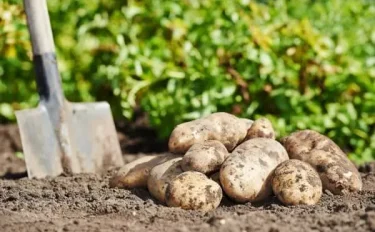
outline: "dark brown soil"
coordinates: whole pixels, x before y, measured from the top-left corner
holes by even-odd
[[[108,187],[108,179],[115,170],[110,171],[104,176],[85,174],[73,176],[61,176],[56,178],[43,180],[30,180],[26,178],[19,179],[15,174],[24,172],[25,168],[23,161],[11,154],[19,148],[16,141],[11,142],[1,138],[1,133],[9,135],[11,129],[7,129],[5,133],[0,130],[0,166],[3,176],[0,180],[0,231],[159,231],[288,231],[375,231],[375,175],[373,165],[361,167],[364,185],[364,191],[347,196],[336,196],[326,192],[317,206],[284,207],[273,197],[263,203],[255,204],[236,204],[225,199],[215,211],[204,213],[166,207],[155,201],[144,188],[131,190],[113,189]],[[145,154],[123,156],[127,162]]]
[[[23,159],[19,158],[14,153],[22,151],[22,146],[18,128],[16,125],[0,125],[0,176],[8,178],[14,178],[21,177],[26,175],[26,168],[25,163]]]

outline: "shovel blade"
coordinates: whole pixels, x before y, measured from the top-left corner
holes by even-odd
[[[63,171],[61,160],[62,154],[58,140],[53,127],[50,121],[48,113],[46,109],[42,104],[38,108],[19,111],[17,111],[16,114],[22,142],[23,151],[25,156],[25,160],[27,168],[28,178],[43,178],[49,176],[56,176],[62,173]]]
[[[109,104],[105,102],[93,103],[69,103],[67,102],[64,107],[66,117],[61,125],[66,125],[66,129],[63,136],[59,134],[62,130],[54,127],[51,121],[46,107],[42,104],[34,109],[17,111],[16,115],[19,127],[26,164],[29,178],[43,178],[49,176],[53,177],[61,174],[65,169],[72,173],[101,173],[112,167],[122,166],[124,164],[118,139]]]
[[[71,140],[76,152],[77,159],[80,164],[81,172],[88,173],[100,173],[111,167],[116,167],[124,165],[120,147],[109,104],[106,102],[98,102],[96,103],[69,103],[70,112],[68,122]]]

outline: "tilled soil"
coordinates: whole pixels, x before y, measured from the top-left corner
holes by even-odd
[[[84,174],[72,176],[63,176],[41,180],[30,180],[26,178],[18,178],[16,170],[23,171],[24,165],[21,159],[16,162],[0,151],[0,165],[8,165],[8,170],[14,171],[11,176],[7,175],[0,178],[0,231],[159,231],[288,231],[375,231],[375,178],[374,165],[369,164],[361,168],[364,185],[363,191],[346,196],[337,196],[325,191],[320,202],[314,206],[306,206],[286,207],[282,205],[273,197],[262,203],[252,204],[236,204],[227,199],[223,200],[221,205],[214,211],[205,213],[166,207],[153,199],[145,189],[128,190],[108,188],[108,179],[115,170],[110,171],[103,176],[92,174]],[[138,155],[124,155],[124,159],[128,162],[145,154]]]
[[[57,178],[44,180],[30,180],[26,179],[12,180],[0,180],[0,231],[161,231],[321,231],[368,231],[375,230],[375,173],[363,174],[365,190],[359,193],[348,196],[335,196],[328,193],[324,194],[319,204],[315,206],[307,206],[287,207],[283,206],[273,197],[266,202],[255,205],[249,203],[241,205],[225,200],[215,211],[204,213],[166,207],[153,200],[145,189],[126,190],[108,188],[108,181],[111,171],[104,176],[92,175],[62,176]]]

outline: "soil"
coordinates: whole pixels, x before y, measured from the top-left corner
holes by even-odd
[[[16,152],[22,151],[22,146],[19,131],[16,125],[0,125],[0,175],[4,178],[16,178],[26,176],[26,168],[24,160],[21,158],[16,156]]]
[[[42,180],[32,180],[25,178],[25,165],[22,159],[15,156],[13,152],[22,151],[17,126],[0,126],[0,225],[1,231],[159,231],[275,231],[375,231],[375,164],[367,164],[361,167],[364,189],[360,192],[345,196],[333,195],[329,192],[325,192],[317,205],[288,207],[281,205],[276,198],[272,197],[265,202],[254,204],[236,204],[227,199],[223,200],[221,204],[216,210],[206,213],[166,207],[153,199],[145,189],[135,189],[131,190],[108,188],[108,179],[117,170],[110,170],[103,176],[92,174],[83,174],[71,176],[64,175],[56,178],[50,178]],[[124,159],[128,162],[141,156],[148,155],[143,151],[136,154],[128,154],[140,144],[145,143],[142,138],[129,134],[122,136],[120,132],[119,137],[125,154]],[[161,142],[158,152],[162,153],[164,146]]]

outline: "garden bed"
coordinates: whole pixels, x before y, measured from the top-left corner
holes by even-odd
[[[364,185],[363,191],[347,196],[335,196],[326,191],[318,204],[314,206],[304,206],[286,207],[281,205],[276,198],[270,198],[266,202],[255,204],[236,204],[226,199],[215,211],[204,213],[166,207],[154,200],[145,189],[126,190],[120,189],[112,189],[108,187],[108,179],[115,170],[111,170],[105,175],[84,174],[72,176],[62,176],[45,180],[30,180],[25,177],[25,166],[22,160],[14,156],[14,151],[20,150],[20,143],[16,126],[0,126],[0,133],[0,200],[0,231],[141,231],[289,231],[366,231],[375,230],[375,174],[371,164],[361,168]],[[144,138],[128,132],[132,129],[127,129],[127,136],[121,133],[119,135],[126,163],[143,155],[153,149],[142,146]],[[156,151],[162,154],[164,143],[154,143]],[[150,140],[153,132],[144,127],[144,137]],[[140,154],[129,154],[136,152],[138,147]],[[133,128],[135,132],[140,130]]]

